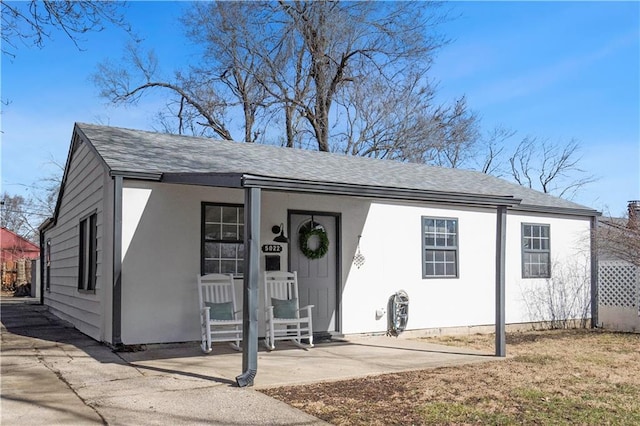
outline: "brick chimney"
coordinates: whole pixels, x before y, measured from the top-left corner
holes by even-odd
[[[638,229],[640,226],[640,200],[633,200],[628,202],[628,228],[633,229]]]

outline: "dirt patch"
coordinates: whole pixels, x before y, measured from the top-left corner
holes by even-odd
[[[399,424],[640,424],[640,335],[613,333],[585,330],[508,333],[507,338],[507,359],[503,361],[377,376],[361,379],[301,386],[267,389],[262,392],[333,424],[339,425],[362,424],[382,425]],[[474,335],[462,337],[434,337],[426,339],[430,342],[493,351],[493,335]]]

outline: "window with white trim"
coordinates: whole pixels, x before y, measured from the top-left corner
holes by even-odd
[[[423,274],[423,278],[458,278],[458,220],[455,218],[446,218],[422,217]]]
[[[91,292],[95,291],[97,266],[97,214],[94,213],[80,221],[79,228],[79,256],[78,279],[78,290]]]
[[[233,274],[238,276],[243,274],[244,262],[244,209],[242,205],[202,203],[202,241],[201,274],[218,273]]]
[[[522,278],[550,278],[550,225],[544,224],[536,224],[522,223]]]

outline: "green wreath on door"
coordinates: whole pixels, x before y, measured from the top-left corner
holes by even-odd
[[[321,226],[313,227],[311,222],[308,226],[304,226],[300,231],[299,238],[299,245],[300,249],[305,256],[306,257],[313,260],[323,258],[328,251],[329,245],[329,240],[326,231]],[[311,249],[309,246],[309,241],[313,236],[317,236],[319,243],[317,249]]]

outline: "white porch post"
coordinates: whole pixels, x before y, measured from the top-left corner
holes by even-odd
[[[257,188],[245,188],[244,219],[245,232],[244,237],[245,265],[243,285],[243,373],[235,378],[239,387],[252,386],[257,370],[258,344],[258,300],[260,256],[260,243],[261,189]]]
[[[496,246],[496,271],[495,278],[496,282],[495,295],[495,355],[501,357],[506,357],[506,351],[505,314],[505,282],[506,278],[505,269],[506,222],[506,206],[498,206],[497,211]]]

